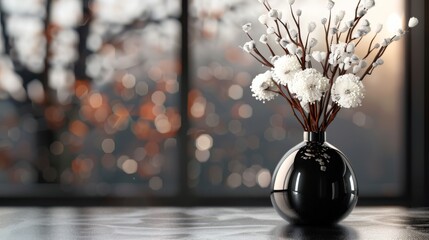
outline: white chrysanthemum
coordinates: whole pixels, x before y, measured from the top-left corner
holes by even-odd
[[[292,84],[289,84],[289,90],[300,100],[302,104],[310,103],[310,104],[320,100],[323,95],[329,88],[329,79],[323,76],[320,72],[313,68],[309,68],[302,71],[297,72],[294,77]]]
[[[274,84],[271,71],[267,71],[264,73],[258,74],[253,80],[251,85],[250,87],[253,94],[251,95],[254,97],[258,100],[263,101],[265,104],[265,101],[269,101],[273,99],[278,95],[276,92],[272,92],[277,88]]]
[[[359,77],[353,74],[344,74],[346,75],[339,76],[336,80],[332,87],[332,101],[333,101],[343,108],[352,108],[357,107],[361,105],[365,95],[365,90],[364,86]]]
[[[301,69],[301,65],[297,59],[296,56],[292,55],[284,55],[276,60],[274,64],[273,75],[275,81],[280,84],[286,86],[293,79],[294,75],[297,71]]]

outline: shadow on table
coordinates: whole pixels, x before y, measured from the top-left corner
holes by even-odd
[[[339,239],[358,239],[358,234],[353,228],[340,225],[326,226],[312,226],[294,225],[288,224],[290,225],[279,226],[273,229],[272,235],[276,236],[278,240],[279,239],[334,239],[332,240]]]

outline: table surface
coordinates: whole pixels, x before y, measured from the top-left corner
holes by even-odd
[[[326,227],[308,227],[289,225],[277,215],[271,207],[257,208],[212,208],[203,207],[187,208],[153,207],[128,208],[118,207],[90,207],[86,208],[76,207],[30,208],[15,208],[5,207],[0,209],[0,239],[27,240],[37,239],[50,240],[89,239],[94,240],[116,239],[114,240],[128,239],[235,239],[327,239],[414,239],[429,239],[429,209],[408,209],[396,207],[386,207],[356,208],[351,215],[336,226]]]

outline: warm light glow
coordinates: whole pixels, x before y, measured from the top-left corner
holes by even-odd
[[[387,22],[387,28],[390,34],[396,34],[398,30],[402,28],[402,20],[400,16],[396,13],[393,13],[389,15]]]

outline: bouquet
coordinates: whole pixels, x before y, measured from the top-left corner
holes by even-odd
[[[383,27],[380,23],[374,27],[369,20],[365,18],[367,12],[375,6],[375,0],[359,0],[354,9],[353,15],[350,19],[343,10],[334,13],[334,1],[329,0],[327,4],[328,18],[322,18],[320,22],[324,35],[323,39],[312,38],[317,26],[316,22],[311,22],[304,28],[301,22],[302,11],[293,7],[295,0],[289,0],[289,9],[283,12],[270,6],[268,0],[258,0],[266,10],[265,14],[259,16],[258,20],[267,30],[256,41],[250,33],[253,24],[247,23],[241,27],[250,40],[243,45],[242,49],[253,57],[264,66],[269,67],[267,71],[256,76],[250,86],[253,97],[264,102],[269,101],[278,96],[283,97],[289,104],[294,115],[305,131],[316,132],[324,132],[342,108],[354,108],[360,106],[365,96],[364,78],[372,74],[375,69],[384,63],[383,56],[390,44],[401,39],[409,30],[418,24],[418,19],[414,17],[409,18],[407,29],[398,29],[396,34],[388,38],[377,38]],[[265,56],[260,52],[259,46],[266,48],[270,56]],[[358,55],[358,48],[365,50],[363,55]],[[363,44],[363,38],[368,38],[369,44]],[[286,19],[288,14],[292,20],[289,23]]]

